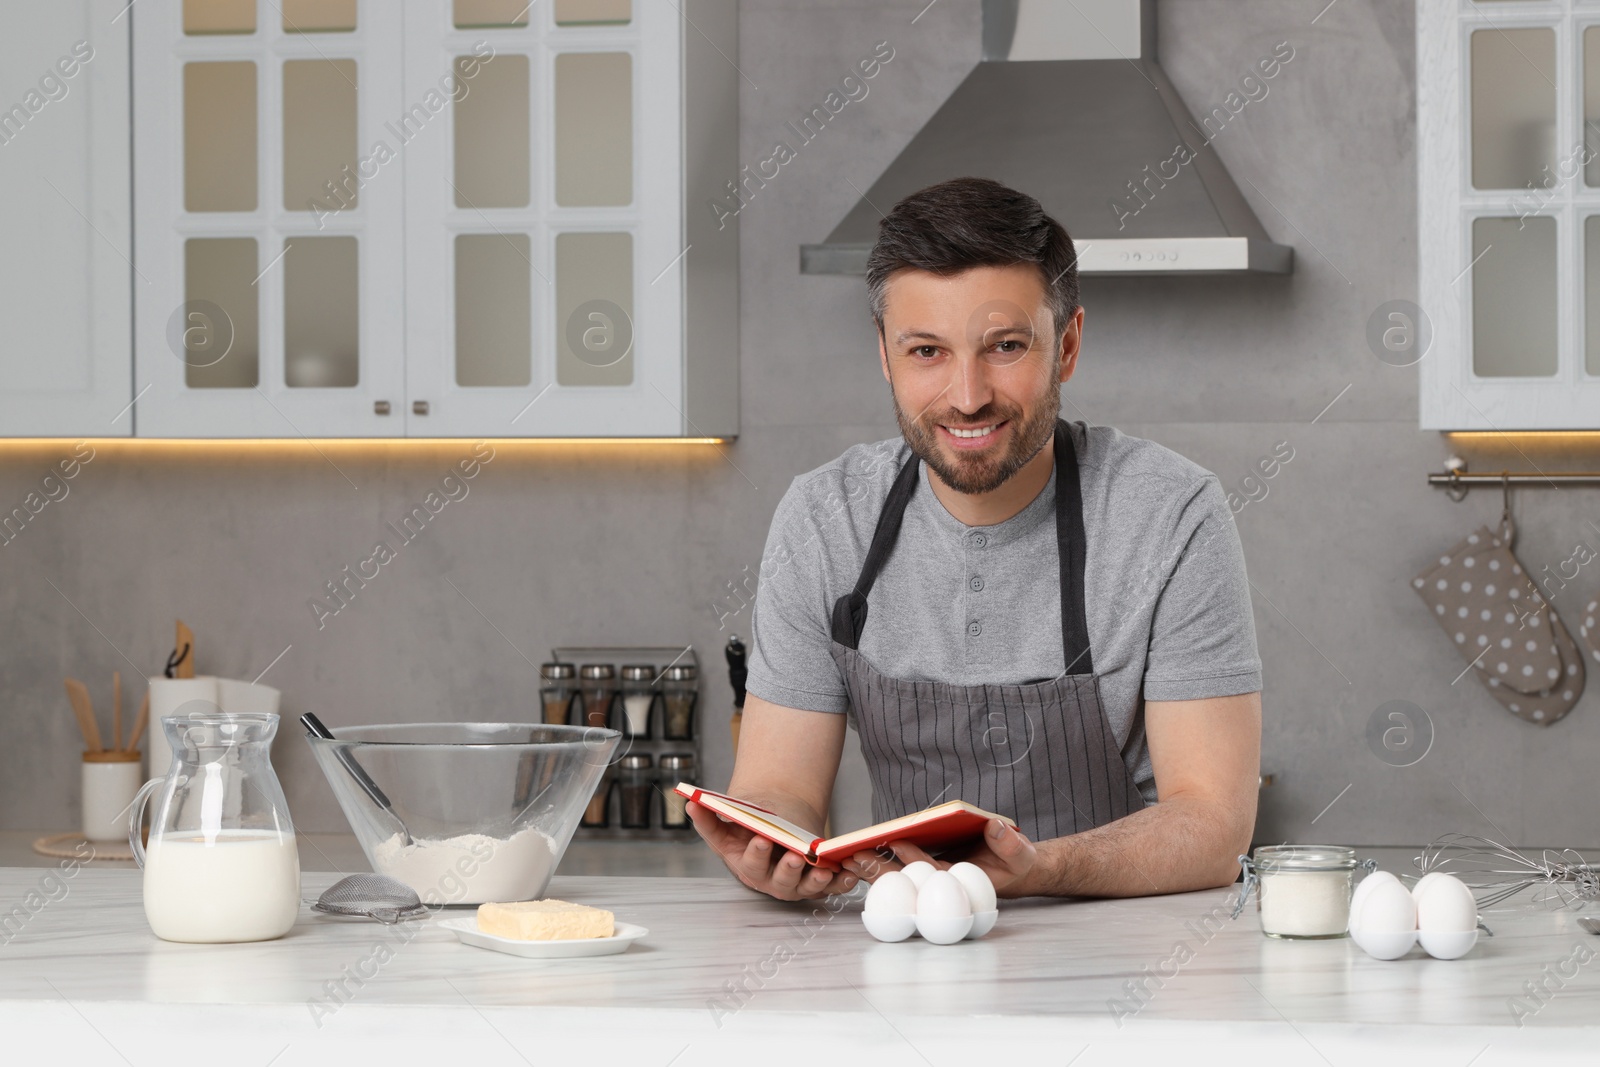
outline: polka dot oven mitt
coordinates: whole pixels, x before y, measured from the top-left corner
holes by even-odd
[[[1584,617],[1580,623],[1579,634],[1585,645],[1589,654],[1595,661],[1600,662],[1600,624],[1600,599],[1593,599],[1584,609]]]
[[[1560,619],[1526,576],[1504,540],[1484,526],[1465,538],[1412,581],[1413,588],[1428,605],[1462,657],[1495,698],[1511,712],[1532,723],[1548,725],[1565,716],[1578,701],[1585,679],[1582,657]]]

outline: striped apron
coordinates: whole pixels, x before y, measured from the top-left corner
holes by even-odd
[[[869,592],[895,545],[905,509],[917,486],[919,460],[914,454],[902,467],[878,519],[871,545],[854,590],[835,601],[831,619],[832,653],[845,680],[851,712],[872,782],[875,821],[898,817],[947,800],[960,799],[1014,819],[1023,833],[1034,841],[1077,833],[1112,821],[1144,807],[1103,709],[1091,657],[1084,601],[1085,546],[1078,465],[1070,428],[1058,419],[1054,441],[1061,618],[1065,672],[1051,680],[1024,684],[959,685],[884,676],[858,650],[867,617]]]

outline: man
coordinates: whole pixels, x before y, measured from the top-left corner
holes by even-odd
[[[903,438],[860,447],[793,481],[772,522],[752,616],[752,648],[740,746],[729,790],[821,834],[848,725],[858,730],[879,821],[959,797],[1017,822],[993,821],[964,857],[986,869],[1001,896],[1054,895],[1134,896],[1231,884],[1254,827],[1259,758],[1261,673],[1242,552],[1223,489],[1213,474],[1155,443],[1060,418],[1060,388],[1075,372],[1083,328],[1073,241],[1034,199],[983,178],[937,184],[902,200],[882,222],[866,275],[882,366]],[[781,899],[817,898],[926,855],[908,842],[893,844],[894,859],[861,852],[838,873],[817,868],[695,804],[694,825],[746,885]]]

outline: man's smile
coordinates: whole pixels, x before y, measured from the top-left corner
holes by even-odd
[[[1010,424],[1008,419],[972,426],[964,426],[944,424],[939,425],[943,437],[952,448],[960,450],[975,450],[984,448],[995,442],[1000,430]]]

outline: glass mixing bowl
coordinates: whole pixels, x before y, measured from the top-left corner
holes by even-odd
[[[592,727],[513,723],[419,723],[341,727],[336,740],[307,735],[312,751],[373,870],[411,885],[425,903],[439,905],[516,901],[541,898],[605,769],[614,756],[621,737],[619,731]]]

